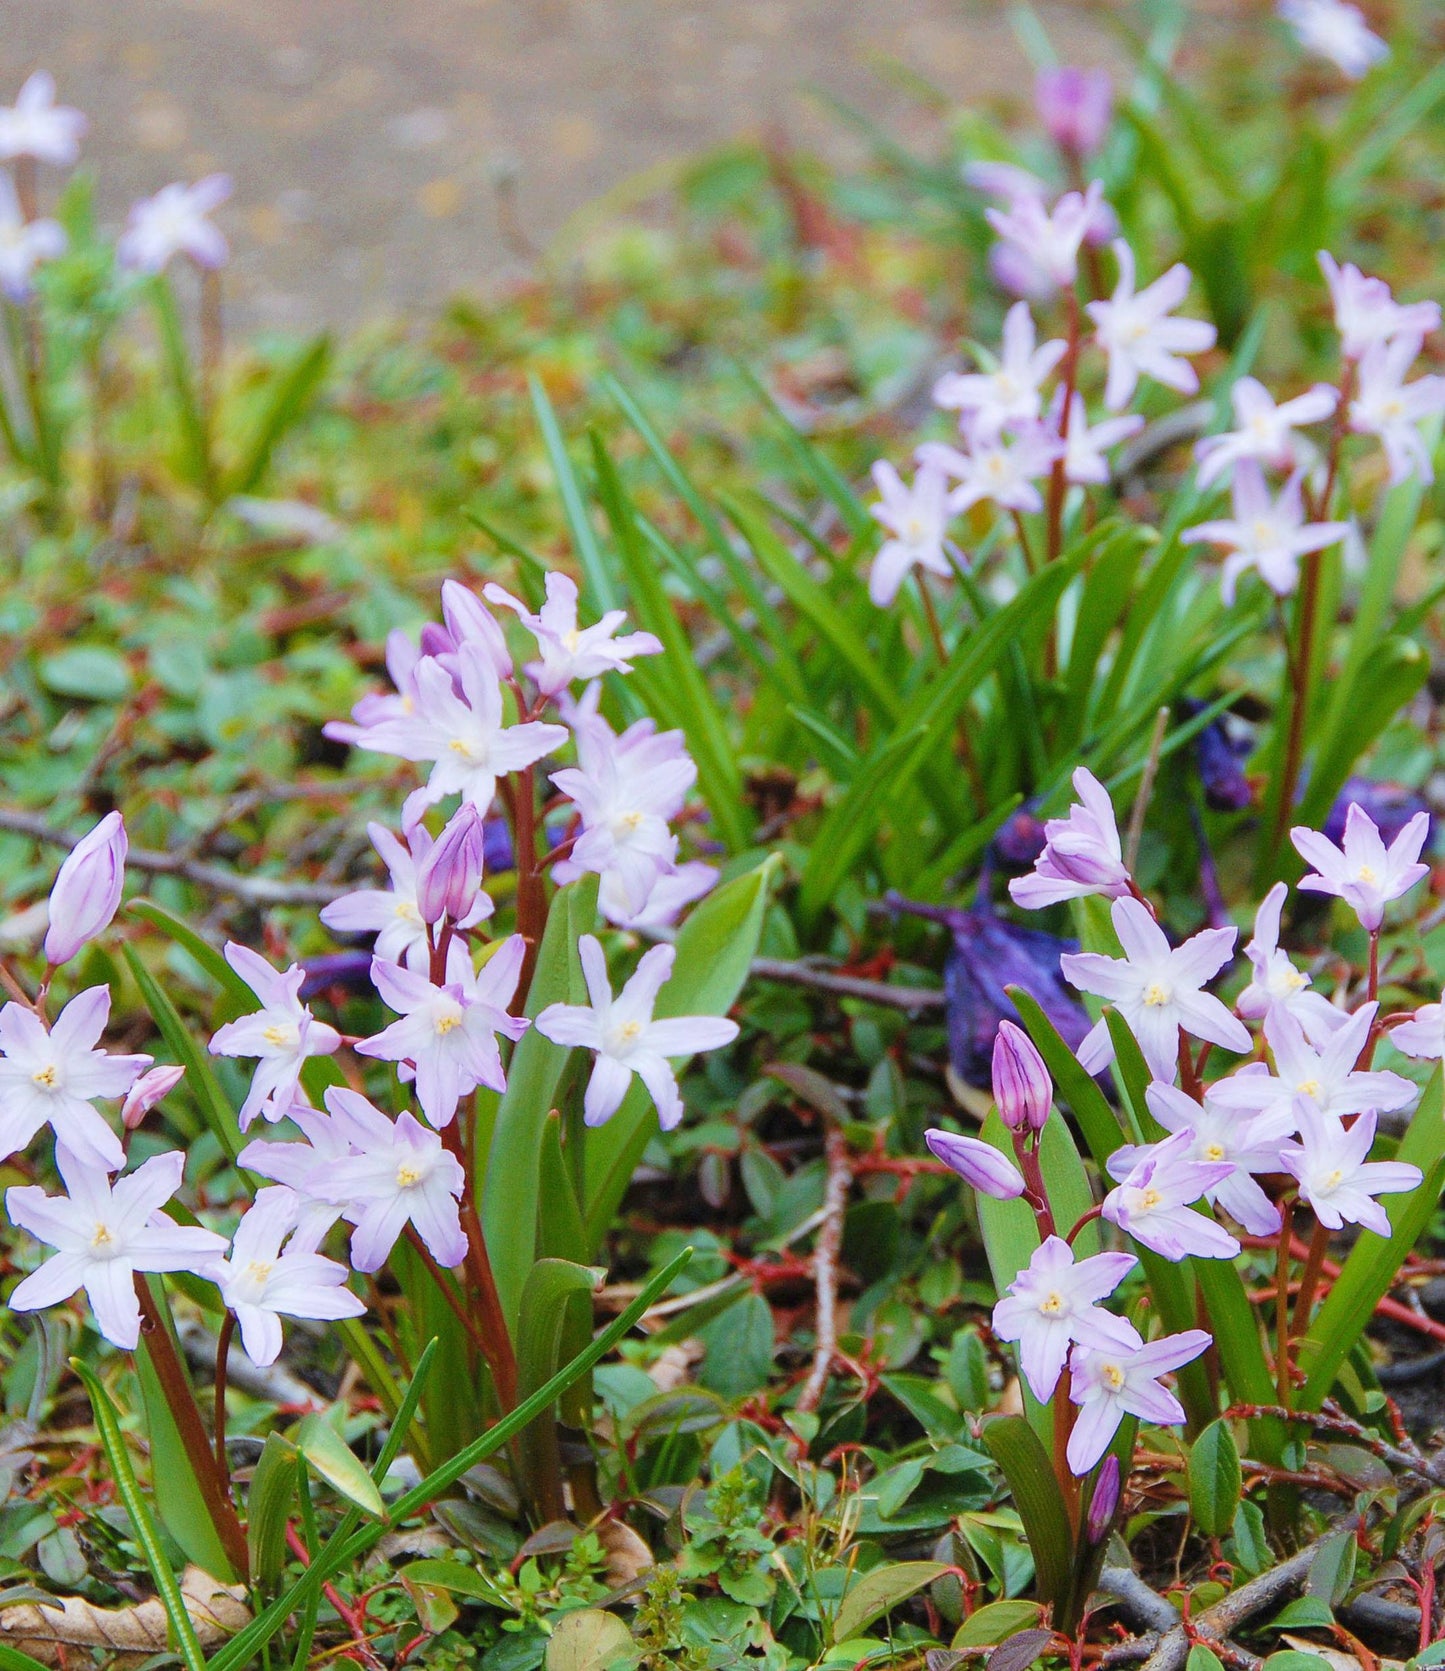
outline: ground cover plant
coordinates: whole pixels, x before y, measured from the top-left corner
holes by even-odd
[[[164,188],[110,242],[93,224],[80,118],[39,75],[0,117],[6,539],[0,1148],[4,1162],[0,1664],[643,1666],[1188,1666],[1439,1661],[1440,1195],[1445,1182],[1445,938],[1431,869],[1438,727],[1439,166],[1445,147],[1445,45],[1428,7],[1365,16],[1339,0],[1292,0],[1202,48],[1175,4],[1124,15],[1110,73],[1060,66],[1027,9],[1018,24],[1040,67],[1033,98],[1000,113],[940,109],[935,156],[870,130],[872,165],[840,178],[775,144],[723,153],[496,305],[458,304],[426,340],[226,344],[222,179]]]

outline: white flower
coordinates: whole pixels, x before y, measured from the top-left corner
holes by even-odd
[[[1204,489],[1226,475],[1242,460],[1251,459],[1275,470],[1292,470],[1305,464],[1305,450],[1293,432],[1298,428],[1330,417],[1338,403],[1338,391],[1322,384],[1278,405],[1268,390],[1255,377],[1239,377],[1230,393],[1237,429],[1201,440],[1196,447],[1199,486]]]
[[[1311,1044],[1297,1022],[1283,1009],[1274,1010],[1264,1023],[1265,1036],[1275,1059],[1275,1075],[1236,1074],[1214,1085],[1213,1098],[1223,1107],[1245,1112],[1297,1113],[1303,1104],[1336,1119],[1368,1110],[1393,1111],[1406,1107],[1419,1093],[1411,1081],[1393,1072],[1357,1070],[1356,1065],[1368,1040],[1378,1007],[1374,1002],[1366,1004],[1318,1044]]]
[[[189,186],[182,183],[168,184],[153,196],[132,205],[126,226],[117,242],[117,257],[123,266],[145,274],[158,274],[178,255],[186,256],[199,267],[215,270],[225,265],[230,255],[226,239],[207,217],[229,197],[232,187],[228,175],[212,174]]]
[[[1187,1415],[1176,1397],[1159,1384],[1159,1377],[1197,1358],[1211,1343],[1211,1336],[1203,1330],[1190,1330],[1147,1344],[1130,1328],[1133,1339],[1116,1346],[1075,1345],[1070,1357],[1070,1398],[1080,1409],[1071,1431],[1066,1454],[1071,1473],[1080,1477],[1088,1474],[1104,1454],[1126,1415],[1160,1426],[1183,1424]]]
[[[1026,426],[1010,437],[990,436],[966,427],[964,450],[938,442],[924,442],[915,453],[921,466],[937,468],[956,478],[957,484],[949,495],[948,509],[956,514],[986,500],[1012,511],[1033,512],[1043,509],[1043,498],[1036,484],[1047,475],[1064,448],[1059,438],[1039,422]]]
[[[140,1316],[134,1281],[136,1272],[200,1271],[227,1247],[224,1238],[203,1229],[178,1227],[161,1209],[180,1186],[185,1159],[178,1150],[157,1155],[111,1186],[105,1167],[84,1162],[61,1145],[55,1156],[68,1195],[50,1197],[38,1186],[11,1187],[5,1195],[10,1220],[58,1252],[14,1289],[9,1304],[20,1312],[42,1309],[62,1302],[84,1287],[101,1334],[115,1346],[133,1351],[139,1340]]]
[[[1298,1110],[1301,1142],[1282,1145],[1281,1163],[1298,1181],[1300,1197],[1327,1229],[1338,1230],[1346,1223],[1356,1223],[1383,1236],[1390,1235],[1390,1221],[1375,1197],[1387,1193],[1401,1193],[1417,1188],[1423,1179],[1419,1167],[1399,1162],[1369,1162],[1367,1158],[1375,1136],[1377,1117],[1373,1111],[1364,1113],[1349,1128],[1336,1118],[1321,1113],[1311,1104],[1302,1102]]]
[[[1419,1060],[1439,1060],[1445,1057],[1445,994],[1442,994],[1442,1002],[1424,1004],[1416,1009],[1410,1019],[1395,1026],[1388,1035],[1391,1043],[1405,1056]]]
[[[1107,454],[1112,448],[1141,431],[1146,421],[1142,415],[1130,414],[1104,420],[1090,428],[1084,398],[1076,390],[1070,401],[1067,429],[1064,433],[1064,472],[1067,482],[1076,485],[1105,485],[1110,480],[1111,472]],[[1058,431],[1062,404],[1062,390],[1056,392],[1049,419],[1050,425]]]
[[[1440,326],[1441,306],[1433,300],[1401,305],[1395,301],[1389,286],[1381,278],[1365,275],[1354,263],[1339,264],[1329,252],[1320,251],[1317,258],[1330,290],[1343,355],[1355,361],[1369,348],[1405,336],[1422,339]]]
[[[1332,62],[1349,79],[1360,79],[1377,63],[1389,56],[1389,47],[1372,32],[1359,8],[1342,0],[1278,0],[1277,12],[1293,31],[1300,44],[1306,51]]]
[[[1274,884],[1257,910],[1253,937],[1243,950],[1254,968],[1254,978],[1237,999],[1236,1010],[1247,1019],[1263,1019],[1278,1009],[1294,1017],[1309,1038],[1320,1042],[1349,1020],[1347,1013],[1329,1002],[1323,995],[1312,990],[1310,977],[1297,968],[1278,942],[1283,903],[1289,891],[1283,882]]]
[[[662,1129],[671,1130],[679,1123],[684,1109],[669,1058],[683,1058],[728,1044],[738,1035],[738,1024],[722,1017],[698,1016],[653,1019],[658,992],[672,972],[675,952],[671,945],[656,945],[646,952],[620,994],[614,999],[608,978],[605,954],[595,936],[583,935],[578,947],[591,1007],[551,1004],[536,1020],[537,1030],[555,1043],[592,1050],[596,1059],[584,1098],[584,1119],[589,1127],[605,1123],[620,1107],[635,1074],[641,1078],[654,1102]]]
[[[0,289],[11,301],[23,302],[31,295],[33,271],[41,262],[61,255],[67,247],[67,236],[59,223],[51,219],[25,220],[10,178],[0,174]]]
[[[949,493],[943,471],[935,464],[920,464],[912,488],[907,487],[892,464],[879,460],[872,466],[872,475],[882,500],[869,507],[872,515],[892,537],[884,541],[874,559],[869,580],[869,597],[880,609],[891,605],[908,574],[916,567],[947,579],[952,571],[944,549],[947,525],[951,514]]]
[[[297,964],[280,974],[251,949],[231,941],[224,949],[227,961],[261,1001],[262,1009],[220,1027],[210,1041],[211,1054],[258,1058],[252,1083],[239,1114],[240,1127],[244,1132],[259,1112],[269,1123],[285,1118],[296,1104],[308,1101],[300,1086],[300,1073],[308,1057],[333,1054],[340,1045],[340,1036],[333,1027],[316,1020],[298,997],[306,972]]]
[[[55,81],[47,71],[35,71],[23,84],[12,107],[0,107],[0,159],[11,160],[24,157],[59,166],[69,166],[77,160],[80,141],[88,126],[86,117],[80,111],[55,104]]]
[[[1122,960],[1091,953],[1066,954],[1059,962],[1064,976],[1081,990],[1098,994],[1114,1005],[1134,1033],[1154,1078],[1172,1083],[1177,1067],[1180,1030],[1242,1054],[1250,1049],[1250,1035],[1219,999],[1201,990],[1231,959],[1237,932],[1234,928],[1205,929],[1174,949],[1145,906],[1133,898],[1118,898],[1111,907],[1112,922],[1126,956]],[[1103,1018],[1086,1037],[1076,1055],[1091,1074],[1112,1059],[1112,1043]]]
[[[483,593],[490,602],[513,610],[535,637],[543,659],[525,666],[541,693],[553,697],[577,680],[592,680],[610,671],[630,673],[630,657],[661,654],[664,646],[652,633],[638,632],[617,639],[616,632],[626,618],[624,610],[608,611],[598,622],[584,629],[578,626],[578,589],[570,577],[552,570],[546,574],[546,601],[538,614],[532,614],[521,601],[496,584],[487,584]]]
[[[1299,889],[1335,895],[1350,905],[1367,931],[1376,934],[1382,925],[1386,903],[1403,895],[1428,873],[1428,866],[1417,861],[1431,827],[1428,812],[1418,812],[1403,828],[1387,850],[1376,825],[1357,803],[1352,802],[1347,812],[1342,847],[1336,847],[1325,835],[1302,826],[1291,829],[1291,839],[1298,852],[1314,869],[1299,882]]]
[[[1427,484],[1433,480],[1432,462],[1419,428],[1424,420],[1445,410],[1445,377],[1434,373],[1406,383],[1406,376],[1420,350],[1423,338],[1404,334],[1366,349],[1359,360],[1357,390],[1349,408],[1350,428],[1356,433],[1377,436],[1386,451],[1392,483],[1398,484],[1414,475]]]
[[[1142,291],[1135,290],[1135,259],[1131,248],[1122,238],[1112,245],[1118,265],[1118,279],[1111,299],[1087,303],[1087,310],[1096,327],[1096,340],[1109,356],[1105,403],[1111,410],[1120,410],[1131,401],[1141,376],[1148,376],[1169,388],[1191,395],[1200,387],[1196,371],[1180,355],[1201,353],[1214,346],[1216,329],[1204,321],[1169,317],[1186,297],[1191,281],[1190,269],[1179,263]]]
[[[1228,552],[1221,573],[1221,593],[1226,603],[1233,603],[1239,578],[1252,569],[1277,596],[1289,596],[1298,587],[1301,557],[1343,540],[1349,533],[1348,522],[1306,523],[1301,484],[1298,472],[1282,487],[1277,498],[1272,499],[1258,462],[1246,458],[1235,469],[1232,487],[1232,518],[1208,521],[1190,528],[1181,535],[1182,544],[1205,542],[1221,546]]]
[[[218,1285],[227,1308],[236,1315],[247,1357],[261,1367],[275,1362],[282,1347],[281,1315],[325,1321],[364,1315],[365,1304],[346,1288],[347,1268],[313,1251],[296,1234],[302,1207],[301,1199],[287,1187],[262,1188],[238,1224],[229,1256],[205,1267],[200,1273]]]
[[[1037,347],[1035,325],[1027,302],[1021,300],[1011,307],[1005,319],[1002,353],[993,371],[945,375],[935,385],[933,398],[938,406],[972,415],[981,434],[995,435],[1003,428],[1036,420],[1042,413],[1041,386],[1068,350],[1064,340],[1053,340]]]

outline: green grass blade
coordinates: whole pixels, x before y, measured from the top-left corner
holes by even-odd
[[[590,518],[589,508],[567,450],[554,409],[542,383],[535,375],[529,375],[528,384],[534,408],[562,501],[564,513],[584,579],[588,600],[597,613],[621,607],[621,601]]]
[[[244,495],[254,493],[265,477],[275,450],[285,435],[301,418],[324,378],[330,365],[331,345],[329,337],[323,333],[304,346],[287,370],[279,376],[253,434],[227,484],[226,493]]]

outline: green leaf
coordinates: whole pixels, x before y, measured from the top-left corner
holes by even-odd
[[[590,519],[590,512],[566,449],[555,411],[540,379],[529,373],[528,385],[546,450],[555,475],[575,553],[583,572],[586,596],[597,614],[621,607],[621,601]]]
[[[435,1469],[391,1506],[394,1524],[401,1524],[435,1501],[473,1467],[502,1448],[579,1378],[587,1373],[635,1326],[645,1313],[674,1282],[692,1257],[688,1247],[645,1283],[637,1298],[572,1361],[545,1385],[468,1446]],[[312,1597],[319,1595],[324,1584],[338,1572],[354,1569],[386,1531],[382,1523],[359,1527],[349,1513],[304,1574],[210,1659],[209,1671],[242,1671],[284,1625],[289,1616]],[[405,1435],[394,1425],[391,1437],[398,1447],[382,1454],[389,1467]]]
[[[1011,986],[1005,989],[1018,1010],[1023,1025],[1040,1052],[1059,1092],[1079,1125],[1095,1163],[1103,1172],[1109,1158],[1126,1140],[1117,1117],[1097,1083],[1082,1066],[1034,998],[1023,987]]]
[[[253,493],[263,480],[275,449],[285,434],[301,417],[327,372],[331,351],[330,338],[322,333],[302,347],[287,370],[276,379],[255,430],[230,477],[226,493],[244,495]]]
[[[174,1642],[187,1671],[205,1671],[206,1661],[179,1586],[167,1558],[157,1528],[135,1476],[117,1413],[102,1383],[91,1368],[79,1359],[71,1358],[71,1367],[84,1384],[90,1397],[96,1425],[121,1500],[164,1609]]]
[[[1272,1563],[1273,1555],[1266,1536],[1263,1513],[1259,1506],[1247,1500],[1242,1500],[1236,1512],[1232,1529],[1235,1559],[1250,1574],[1262,1573]]]
[[[565,1613],[557,1620],[546,1648],[545,1671],[603,1671],[636,1648],[633,1635],[626,1622],[616,1615],[598,1608],[584,1608]]]
[[[859,1635],[889,1610],[948,1572],[950,1568],[942,1563],[931,1561],[905,1561],[881,1565],[866,1573],[849,1588],[832,1620],[831,1637],[832,1642],[848,1641]]]
[[[980,1432],[984,1443],[1007,1479],[1034,1558],[1039,1599],[1059,1611],[1067,1607],[1073,1572],[1073,1548],[1067,1511],[1044,1446],[1030,1424],[1022,1417],[1008,1416],[986,1419]]]
[[[1038,1603],[1019,1599],[1006,1599],[987,1604],[977,1609],[963,1621],[951,1642],[952,1648],[995,1645],[1021,1630],[1039,1626],[1043,1611]]]
[[[51,1671],[51,1669],[22,1651],[8,1645],[0,1644],[0,1671]],[[46,1594],[44,1591],[36,1594]]]
[[[423,1558],[409,1562],[400,1570],[403,1575],[417,1583],[448,1590],[474,1599],[488,1601],[495,1598],[496,1589],[476,1568],[448,1558]]]
[[[75,645],[46,656],[38,663],[37,674],[42,685],[57,695],[87,701],[112,703],[121,701],[131,692],[133,681],[129,663],[119,651],[102,645]]]
[[[158,274],[152,282],[151,293],[158,325],[163,358],[175,403],[180,431],[182,469],[191,485],[209,496],[213,478],[207,418],[202,408],[183,327],[174,294],[166,277]]]
[[[286,1527],[297,1482],[297,1449],[277,1431],[267,1435],[261,1454],[256,1463],[246,1501],[247,1536],[252,1582],[263,1595],[271,1593],[280,1582],[286,1557]]]
[[[605,1271],[557,1258],[540,1258],[528,1275],[521,1301],[516,1343],[519,1391],[524,1398],[553,1377],[565,1358],[585,1343],[590,1325],[590,1297],[605,1279]],[[542,1477],[544,1470],[557,1468],[557,1439],[550,1411],[535,1422],[522,1436],[523,1476],[530,1484]],[[583,1425],[587,1413],[576,1409],[570,1413],[573,1425]]]
[[[322,1412],[314,1412],[301,1420],[294,1432],[294,1445],[312,1470],[334,1488],[340,1495],[372,1518],[385,1519],[386,1510],[377,1485],[368,1470]]]
[[[1242,1480],[1239,1454],[1230,1428],[1223,1419],[1215,1419],[1191,1444],[1188,1466],[1190,1505],[1197,1527],[1208,1537],[1222,1537],[1231,1530],[1241,1496]]]
[[[660,992],[655,1012],[658,1018],[692,1015],[725,1015],[740,994],[757,949],[770,889],[783,861],[776,853],[748,872],[715,889],[691,911],[677,934],[674,972]],[[585,1176],[585,1215],[589,1248],[600,1247],[655,1124],[655,1114],[644,1088],[636,1082],[618,1112],[603,1126],[587,1133]]]
[[[134,1356],[151,1456],[151,1479],[156,1508],[163,1524],[187,1557],[213,1576],[232,1583],[238,1576],[204,1493],[198,1483],[189,1456],[166,1399],[146,1341],[143,1335]]]
[[[1294,1629],[1328,1627],[1334,1623],[1333,1613],[1328,1603],[1318,1596],[1302,1595],[1290,1601],[1267,1625],[1267,1629]]]
[[[1202,1644],[1196,1643],[1191,1648],[1185,1663],[1185,1671],[1224,1671],[1223,1663],[1214,1652]]]

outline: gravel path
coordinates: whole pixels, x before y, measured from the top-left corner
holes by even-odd
[[[235,308],[250,324],[304,326],[428,308],[451,293],[493,280],[518,262],[498,230],[494,182],[498,169],[516,172],[519,217],[533,240],[545,242],[580,208],[631,176],[737,133],[780,122],[799,141],[845,156],[847,136],[804,95],[810,85],[829,89],[905,135],[918,110],[889,80],[882,62],[891,57],[925,74],[951,95],[1027,95],[1031,77],[999,0],[440,0],[8,0],[0,43],[0,88],[7,99],[31,67],[51,67],[63,98],[91,115],[87,157],[102,179],[102,212],[116,221],[131,197],[174,178],[225,167],[237,184],[224,221],[236,247]],[[1080,5],[1041,5],[1062,54],[1098,58],[1104,35]]]

